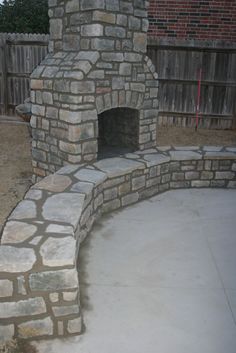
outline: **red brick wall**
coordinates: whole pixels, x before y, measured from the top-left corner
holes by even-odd
[[[228,40],[232,42],[236,42],[236,0],[150,0],[149,13],[149,35],[155,37],[170,37],[190,39],[211,40]]]

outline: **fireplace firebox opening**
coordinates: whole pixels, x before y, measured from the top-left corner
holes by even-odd
[[[139,114],[138,110],[129,108],[116,108],[105,111],[98,115],[98,159],[113,157],[138,150],[139,145],[138,141],[139,133]]]

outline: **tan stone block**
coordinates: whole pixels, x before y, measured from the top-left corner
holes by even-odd
[[[45,178],[34,186],[37,189],[42,189],[53,192],[63,192],[67,187],[71,185],[71,179],[67,176],[60,175],[54,174],[55,175],[51,175]]]
[[[31,89],[35,90],[39,90],[43,89],[43,82],[45,81],[41,80],[31,79],[30,83],[31,87]]]

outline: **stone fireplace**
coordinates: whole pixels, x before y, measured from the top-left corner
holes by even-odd
[[[157,75],[151,61],[146,55],[148,21],[147,16],[148,1],[140,0],[121,1],[117,0],[49,0],[50,32],[49,53],[45,60],[36,68],[31,77],[31,89],[32,115],[31,122],[33,139],[32,148],[34,174],[39,178],[47,175],[55,171],[65,164],[73,164],[93,162],[100,158],[112,156],[128,152],[150,148],[156,145],[156,124],[158,104],[157,96],[158,90]]]

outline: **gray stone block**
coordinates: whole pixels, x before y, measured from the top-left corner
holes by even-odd
[[[11,243],[11,244],[24,242],[24,241],[28,239],[36,233],[37,229],[36,225],[32,225],[22,222],[14,221],[10,221],[8,222],[7,222],[4,228],[2,236],[1,244],[4,244]]]
[[[50,293],[49,296],[51,302],[54,303],[58,302],[59,300],[59,293]]]
[[[90,10],[95,9],[93,10],[100,9],[104,9],[105,7],[105,0],[81,0],[81,10]]]
[[[205,187],[209,187],[210,185],[210,181],[204,180],[195,180],[191,182],[191,186],[194,187],[200,187],[198,188]]]
[[[105,78],[105,74],[104,70],[94,70],[93,72],[92,70],[88,76],[88,78],[92,79],[101,80]]]
[[[194,180],[199,179],[199,172],[191,171],[187,172],[185,174],[185,179],[188,180]]]
[[[94,165],[101,170],[106,173],[107,173],[107,176],[111,178],[112,177],[121,176],[129,173],[137,169],[144,169],[144,164],[139,162],[135,160],[130,160],[123,158],[115,157],[117,158],[112,158],[101,160],[95,163]]]
[[[124,61],[124,54],[122,53],[114,53],[110,52],[112,53],[102,53],[102,59],[105,61],[111,62],[112,61],[116,62],[120,62]]]
[[[181,181],[185,179],[185,174],[182,172],[173,172],[172,175],[171,179],[174,181]]]
[[[52,93],[48,92],[43,92],[42,97],[43,103],[46,104],[52,105],[53,103],[53,98]]]
[[[172,172],[175,172],[180,171],[180,162],[171,162],[169,166],[170,169],[168,169]]]
[[[123,175],[122,177],[118,177],[116,178],[110,179],[104,182],[104,189],[110,188],[114,186],[118,185],[124,182],[125,181],[125,177]]]
[[[129,29],[134,30],[140,30],[141,28],[141,20],[139,18],[131,16],[129,16],[129,21],[128,23]]]
[[[122,206],[126,206],[131,204],[137,202],[139,198],[139,196],[138,192],[134,192],[136,193],[132,193],[127,195],[123,197],[122,198]]]
[[[82,327],[82,321],[81,317],[79,317],[77,318],[72,320],[68,320],[68,324],[67,328],[68,332],[73,334],[76,333],[81,333]]]
[[[99,21],[107,23],[115,24],[116,20],[116,18],[115,14],[102,11],[94,11],[93,14],[93,21]],[[114,9],[113,10],[114,12]]]
[[[53,85],[54,91],[59,92],[68,92],[69,94],[70,90],[70,81],[65,79],[60,79],[62,80],[56,80]],[[54,94],[54,99],[57,100],[57,97],[55,93]]]
[[[161,183],[164,184],[170,182],[171,178],[171,174],[166,174],[162,175],[161,179]]]
[[[218,160],[223,159],[235,159],[235,153],[231,152],[206,152],[204,156],[204,159],[214,159]]]
[[[142,176],[134,178],[132,180],[132,190],[134,191],[142,188],[146,186],[145,185],[146,180],[145,176]]]
[[[123,13],[132,14],[134,13],[134,9],[132,3],[125,1],[120,1],[120,12]]]
[[[100,171],[83,168],[84,169],[80,169],[74,176],[79,180],[87,182],[91,182],[96,185],[98,185],[105,181],[107,177],[105,173]]]
[[[222,188],[226,186],[226,181],[224,180],[212,180],[211,179],[210,184],[211,187]]]
[[[146,161],[147,167],[149,167],[159,165],[165,163],[167,163],[170,159],[170,157],[168,156],[163,155],[156,153],[152,153],[154,154],[145,154],[141,157]]]
[[[78,291],[75,291],[71,292],[64,292],[63,295],[63,299],[66,301],[75,301],[78,297]]]
[[[50,35],[52,40],[57,40],[62,38],[62,29],[63,27],[62,23],[62,19],[51,19],[50,22]]]
[[[74,268],[75,269],[57,270],[53,271],[41,272],[34,273],[29,276],[29,284],[32,291],[42,291],[44,292],[61,290],[74,289],[78,289],[78,274],[76,269]]]
[[[231,172],[217,172],[216,170],[215,177],[217,179],[223,179],[230,180],[234,178],[235,177],[235,173],[230,171]]]
[[[44,116],[45,114],[45,107],[40,105],[32,104],[31,113],[34,115]]]
[[[83,181],[76,183],[72,185],[71,191],[78,192],[78,193],[87,194],[87,195],[91,193],[94,187],[92,183],[88,182],[81,182]]]
[[[126,32],[125,28],[116,26],[106,26],[105,29],[105,34],[107,37],[124,38],[126,37]]]
[[[206,180],[206,179],[208,180],[213,179],[214,175],[213,172],[209,171],[202,171],[201,174],[201,178],[202,180]]]
[[[115,46],[115,41],[110,39],[105,39],[95,38],[91,40],[91,48],[94,50],[99,50],[99,51],[103,50],[105,51],[110,50],[114,50]]]
[[[53,312],[56,317],[68,316],[74,314],[79,314],[79,306],[77,305],[72,305],[68,306],[56,306],[52,307]]]
[[[125,53],[125,61],[130,62],[140,62],[142,60],[142,56],[141,54],[133,53],[127,53],[129,52]]]
[[[24,272],[32,269],[33,266],[36,261],[36,257],[34,252],[32,249],[26,248],[19,248],[11,246],[2,245],[1,247],[0,245],[0,272],[8,273],[15,273]]]
[[[116,199],[105,203],[104,202],[102,209],[103,213],[112,212],[110,211],[116,210],[121,207],[121,203],[119,199]]]
[[[190,187],[190,182],[188,181],[172,181],[174,182],[170,182],[170,188],[176,189],[181,188],[186,188]],[[165,185],[164,183],[163,185]]]
[[[60,67],[54,66],[48,66],[50,67],[45,67],[44,72],[43,70],[42,77],[45,78],[52,78],[56,77],[57,72],[58,74],[59,68]]]
[[[132,65],[129,63],[121,63],[119,67],[119,74],[123,76],[127,76],[131,75]]]
[[[135,31],[133,40],[134,42],[134,51],[136,51],[144,53],[146,52],[147,44],[147,37],[146,33],[136,33]]]
[[[81,81],[76,82],[72,82],[71,85],[71,92],[75,94],[87,94],[94,93],[95,91],[95,85],[94,81]]]
[[[120,26],[126,27],[128,22],[128,18],[127,15],[121,14],[117,14],[117,19],[116,21],[117,25],[122,25]],[[118,1],[120,0],[116,0]]]
[[[42,215],[44,219],[56,222],[63,222],[68,223],[72,225],[76,228],[79,220],[80,214],[82,210],[85,195],[81,194],[73,193],[61,193],[48,197],[42,208]]]
[[[25,277],[23,276],[19,276],[17,279],[17,288],[18,286],[17,290],[18,294],[25,295],[27,294],[26,288],[26,284]]]
[[[125,81],[124,78],[120,77],[113,77],[112,80],[112,89],[117,90],[124,89],[125,85]]]
[[[72,13],[80,10],[79,5],[79,1],[77,0],[71,0],[67,1],[65,9],[66,11],[66,13],[71,13],[72,11]]]
[[[80,48],[80,39],[78,35],[76,34],[64,34],[63,37],[63,50],[68,51],[78,51]]]
[[[62,141],[61,142],[60,140],[59,145],[60,150],[64,152],[69,154],[73,154],[77,155],[81,153],[81,145],[77,143],[70,143]]]
[[[32,151],[32,155],[33,159],[38,160],[36,161],[46,162],[47,159],[45,151],[40,150],[35,148],[33,148]]]
[[[2,343],[8,341],[12,339],[14,335],[14,326],[13,324],[9,325],[2,325],[1,323],[0,328],[0,343]]]
[[[28,338],[44,336],[52,336],[53,334],[53,324],[52,320],[48,317],[44,319],[28,321],[18,325],[18,329],[19,331],[20,337],[24,338]]]
[[[65,72],[64,74],[64,78],[74,79],[75,80],[79,80],[79,81],[83,79],[84,78],[84,74],[81,71],[77,70],[78,71],[74,70],[70,72]],[[73,97],[70,97],[70,103],[72,100],[71,98]],[[65,99],[65,94],[64,97]]]
[[[74,237],[69,236],[62,238],[55,238],[51,237],[46,240],[40,248],[40,253],[42,260],[43,265],[51,267],[63,267],[67,266],[74,265],[76,260],[76,243]]]
[[[2,319],[16,317],[34,316],[35,315],[46,313],[46,306],[44,301],[42,297],[39,297],[35,298],[31,298],[26,300],[22,300],[15,302],[6,302],[0,303],[0,315]]]
[[[5,279],[1,280],[0,281],[0,298],[9,297],[11,297],[13,293],[13,282],[9,280]]]
[[[92,24],[88,24],[84,25],[81,26],[81,34],[82,36],[95,37],[103,36],[104,28],[104,26],[100,24],[96,23]]]
[[[88,154],[92,154],[94,155],[94,159],[96,158],[97,148],[97,141],[91,141],[87,142],[83,142],[82,145],[82,153],[83,155]]]
[[[107,201],[117,198],[118,192],[118,191],[117,187],[112,187],[114,188],[110,188],[106,190],[104,190],[104,201]]]
[[[43,191],[39,190],[30,189],[25,196],[26,199],[36,200],[40,200],[42,197],[42,192]]]
[[[188,160],[197,160],[202,159],[201,153],[200,155],[199,153],[192,151],[170,151],[171,160],[177,160],[181,161]]]

